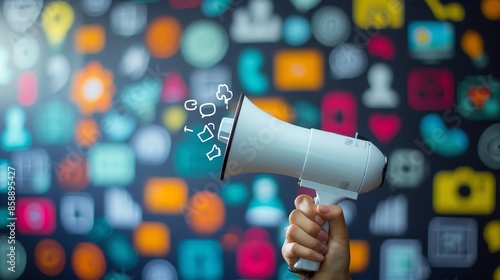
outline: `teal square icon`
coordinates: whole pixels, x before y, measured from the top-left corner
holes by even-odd
[[[223,268],[222,249],[220,244],[215,240],[197,239],[183,240],[179,245],[178,253],[179,275],[181,279],[223,279]]]
[[[35,112],[35,117],[33,118],[34,130],[34,137],[38,144],[43,145],[63,145],[69,143],[73,138],[75,123],[75,116],[73,107],[68,103],[64,103],[59,100],[51,100],[41,105]]]
[[[492,120],[500,120],[500,81],[494,78],[491,76],[467,76],[464,80],[459,83],[457,93],[458,110],[461,115],[467,119],[479,121]]]
[[[88,168],[90,177],[90,181],[93,185],[102,187],[111,186],[125,186],[131,184],[135,177],[135,155],[133,150],[128,144],[122,144],[104,143],[93,146],[89,153],[88,164]]]

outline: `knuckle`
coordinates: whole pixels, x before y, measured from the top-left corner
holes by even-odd
[[[291,259],[295,258],[295,257],[291,249],[293,243],[287,243],[282,246],[282,255],[286,258]],[[287,261],[288,263],[288,260]]]
[[[332,205],[335,207],[332,207],[332,212],[335,217],[342,216],[343,216],[343,210],[340,206],[336,205]]]
[[[286,256],[287,254],[287,242],[285,241],[282,246],[281,249],[281,251],[282,255]]]
[[[299,215],[300,211],[301,210],[295,209],[294,210],[293,209],[289,215],[289,221],[291,224],[295,222],[297,219],[297,215]]]
[[[313,237],[317,235],[320,229],[318,225],[312,222],[307,224],[306,232],[310,235],[313,236]]]
[[[295,237],[298,229],[298,226],[293,224],[288,227],[286,235],[288,236],[290,240],[294,240],[294,235]]]
[[[314,250],[317,252],[319,252],[322,246],[322,243],[318,240],[317,240],[313,243],[315,243]]]
[[[294,257],[298,257],[300,253],[300,246],[299,244],[294,242],[295,243],[291,243],[290,248],[290,252]]]
[[[315,256],[316,252],[312,250],[308,250],[307,255],[305,258],[308,258],[310,260],[315,260]]]

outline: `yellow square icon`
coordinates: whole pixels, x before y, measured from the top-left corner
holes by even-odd
[[[323,55],[319,50],[305,49],[300,50],[283,50],[276,53],[274,57],[274,82],[277,89],[285,91],[314,90],[319,90],[323,87],[324,81],[324,60]]]
[[[187,202],[188,196],[188,189],[187,184],[182,178],[167,178],[157,177],[149,179],[145,184],[144,189],[144,204],[146,209],[153,213],[164,214],[179,214],[182,210]]]
[[[475,171],[469,167],[460,167],[453,171],[441,171],[436,174],[433,181],[433,206],[435,211],[440,214],[458,214],[481,215],[489,215],[494,211],[495,205],[495,189],[496,185],[495,176],[490,172]]]
[[[405,12],[403,0],[353,0],[353,22],[361,29],[384,29],[388,28],[397,29],[402,28],[404,24],[404,14]]]

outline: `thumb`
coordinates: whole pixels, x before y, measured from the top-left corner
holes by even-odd
[[[317,206],[317,212],[323,219],[329,223],[329,238],[338,242],[348,242],[349,238],[348,229],[344,217],[343,211],[341,207],[337,205],[323,205],[321,204]]]

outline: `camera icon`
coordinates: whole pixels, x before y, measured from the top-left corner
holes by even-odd
[[[492,213],[495,207],[495,185],[496,187],[495,176],[490,172],[476,171],[469,167],[460,167],[453,171],[441,171],[436,174],[433,181],[433,207],[436,212],[440,214],[458,214],[481,215],[488,215]]]

